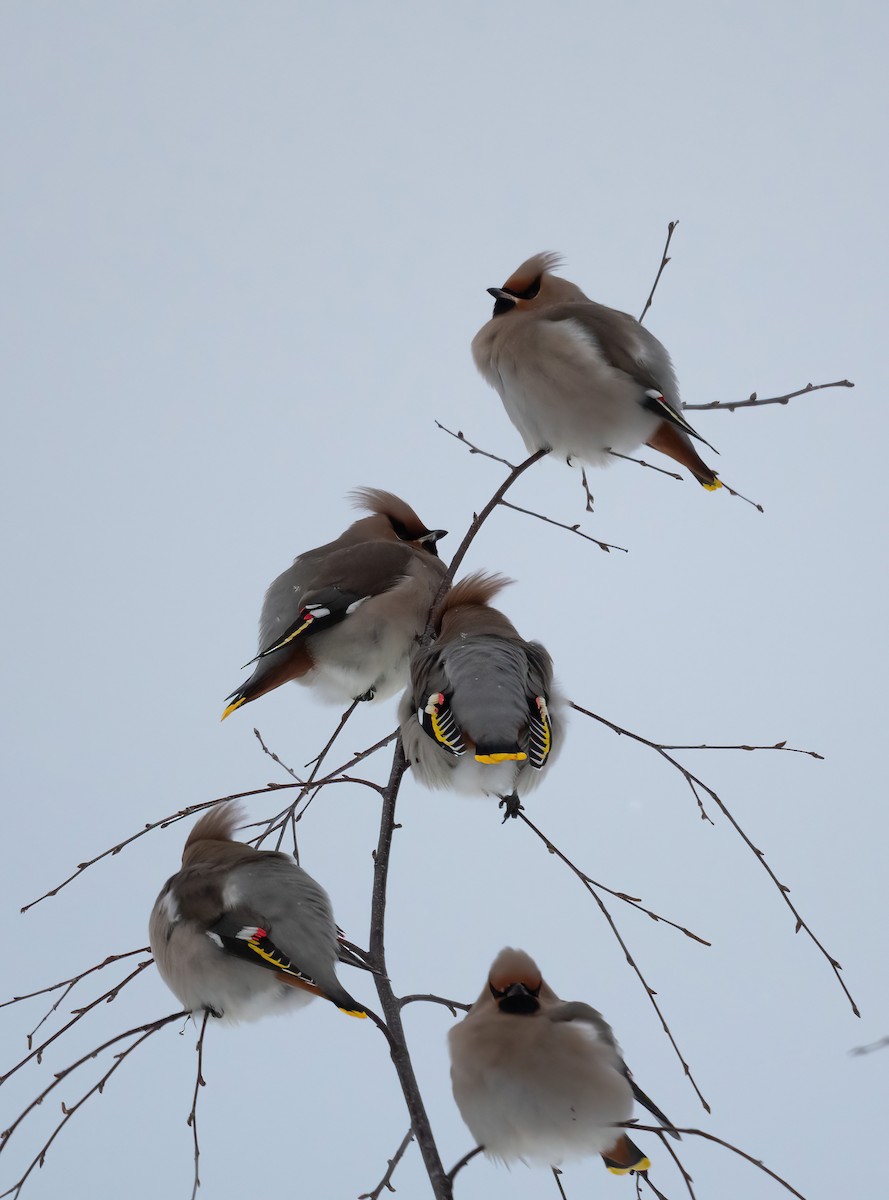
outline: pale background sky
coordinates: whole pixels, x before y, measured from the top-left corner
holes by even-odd
[[[681,220],[648,326],[670,349],[687,403],[768,395],[847,376],[858,385],[751,412],[694,414],[726,480],[764,505],[766,513],[625,463],[593,476],[597,513],[587,518],[576,473],[543,462],[516,487],[512,499],[631,549],[608,556],[568,534],[507,511],[492,519],[464,565],[502,570],[517,580],[502,604],[524,634],[547,643],[567,694],[621,725],[665,742],[777,742],[821,751],[824,763],[792,754],[687,753],[684,759],[721,793],[845,971],[861,1020],[755,860],[721,818],[703,825],[684,781],[650,752],[576,716],[562,757],[526,810],[588,872],[713,940],[708,950],[616,903],[612,909],[714,1111],[706,1118],[608,928],[578,884],[518,822],[502,828],[494,805],[403,786],[391,878],[388,960],[396,989],[474,998],[502,944],[526,947],[561,995],[595,1003],[612,1023],[641,1086],[680,1124],[700,1125],[761,1157],[811,1199],[872,1193],[885,1131],[889,1052],[850,1058],[849,1048],[886,1035],[885,514],[886,6],[875,3],[369,5],[7,3],[1,11],[4,427],[6,844],[2,877],[5,996],[36,988],[145,941],[148,910],[179,857],[187,823],[151,835],[21,918],[17,910],[89,856],[176,808],[283,778],[254,741],[253,726],[296,767],[320,749],[337,716],[303,689],[283,688],[219,724],[224,697],[241,681],[265,585],[300,551],[334,536],[354,517],[343,496],[357,484],[395,489],[448,537],[447,554],[504,474],[434,429],[435,417],[515,461],[524,454],[518,435],[470,362],[469,340],[491,312],[487,294],[533,251],[561,249],[567,274],[596,299],[638,314],[651,285],[669,218]],[[200,1106],[203,1200],[276,1193],[348,1199],[374,1187],[409,1123],[380,1033],[320,1002],[295,1017],[210,1032]],[[189,1197],[194,1032],[157,1035],[65,1129],[25,1196]],[[370,790],[332,788],[302,824],[304,864],[330,890],[339,922],[365,945],[378,804]],[[2,1089],[2,1127],[65,1064],[117,1031],[174,1009],[153,970]],[[426,1104],[447,1167],[472,1146],[449,1094],[445,1008],[415,1005],[404,1014]],[[701,1200],[780,1196],[777,1185],[720,1149],[689,1138],[680,1149]],[[459,1199],[556,1197],[548,1173],[474,1162],[457,1181]],[[0,1160],[0,1185],[13,1183],[60,1113],[55,1097],[24,1125]],[[634,1188],[589,1159],[564,1174],[568,1197],[632,1197]],[[2,1069],[17,1061],[44,1004],[2,1010]],[[354,716],[342,750],[361,749],[394,726],[395,700]],[[652,1179],[674,1200],[684,1189],[656,1139],[640,1136],[656,1165]],[[399,1197],[429,1194],[415,1147],[395,1175]],[[371,980],[344,970],[345,985],[374,1006]],[[58,1091],[70,1105],[96,1076],[83,1074]]]

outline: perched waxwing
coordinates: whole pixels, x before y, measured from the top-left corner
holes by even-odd
[[[709,491],[722,486],[716,474],[700,458],[689,438],[704,441],[684,418],[677,383],[669,355],[663,345],[632,316],[590,300],[576,285],[551,273],[561,260],[555,253],[541,253],[525,261],[501,287],[487,289],[495,299],[493,318],[476,334],[471,348],[478,371],[500,395],[509,418],[521,434],[530,453],[547,448],[561,456],[593,465],[604,465],[609,451],[627,455],[643,443],[681,463]]]
[[[420,780],[430,788],[499,795],[508,801],[507,812],[514,816],[518,795],[530,791],[560,748],[563,699],[554,687],[551,657],[539,643],[525,641],[506,616],[488,603],[511,580],[479,571],[463,579],[447,593],[436,614],[434,642],[414,650],[410,665],[411,682],[400,703],[399,716],[405,755]]]
[[[363,487],[350,493],[355,505],[373,514],[356,521],[335,541],[301,554],[268,588],[260,617],[259,648],[252,677],[228,697],[222,720],[242,705],[291,680],[315,687],[323,699],[337,703],[388,697],[406,683],[410,649],[427,624],[428,613],[447,571],[437,555],[436,543],[447,531],[428,529],[409,505],[392,493]]]
[[[351,1016],[366,1017],[362,1007],[338,982],[335,970],[337,959],[364,966],[342,945],[326,891],[287,854],[276,851],[261,851],[231,838],[242,816],[237,806],[230,803],[209,810],[195,825],[185,843],[181,870],[167,881],[154,906],[149,923],[150,946],[162,978],[187,1010],[207,1010],[215,1017],[233,1022],[296,1009],[320,995]]]
[[[452,1085],[456,1103],[469,1130],[488,1156],[508,1163],[519,1160],[554,1166],[563,1161],[600,1153],[608,1169],[617,1174],[646,1171],[651,1163],[622,1130],[613,1127],[631,1119],[634,1098],[657,1118],[671,1135],[679,1138],[672,1124],[632,1080],[611,1029],[599,1012],[583,1002],[563,1002],[542,978],[535,961],[524,951],[505,947],[496,958],[483,991],[465,1018],[449,1031]]]

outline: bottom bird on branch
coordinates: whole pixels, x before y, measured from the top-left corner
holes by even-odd
[[[485,988],[467,1015],[449,1034],[453,1093],[463,1119],[487,1156],[507,1162],[522,1161],[555,1166],[566,1160],[600,1154],[608,1170],[618,1175],[649,1170],[649,1159],[617,1126],[631,1119],[635,1100],[650,1111],[673,1137],[680,1137],[670,1121],[633,1081],[610,1026],[597,1010],[582,1002],[561,1000],[543,979],[535,961],[521,949],[504,948],[494,961]]]

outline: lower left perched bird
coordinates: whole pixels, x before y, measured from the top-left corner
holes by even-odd
[[[285,852],[259,850],[233,839],[233,832],[243,818],[238,805],[227,803],[210,810],[195,824],[184,845],[181,869],[167,881],[154,905],[149,922],[150,947],[163,980],[186,1008],[233,1022],[296,1009],[320,995],[351,1016],[367,1017],[363,1007],[339,983],[334,966],[338,960],[365,966],[341,945],[328,896],[323,888]]]

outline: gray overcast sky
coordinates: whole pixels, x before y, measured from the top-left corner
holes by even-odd
[[[527,811],[589,874],[713,940],[709,950],[615,902],[610,906],[714,1112],[706,1118],[605,922],[578,884],[518,822],[502,828],[493,804],[403,788],[391,879],[389,962],[395,988],[473,999],[502,944],[524,945],[562,996],[590,1000],[611,1020],[639,1082],[678,1123],[700,1125],[761,1157],[812,1200],[869,1190],[884,1131],[889,1052],[854,1058],[848,1048],[889,1034],[885,945],[885,579],[886,5],[875,3],[484,4],[99,3],[8,3],[0,10],[4,389],[5,735],[4,994],[30,990],[145,942],[150,904],[177,863],[187,823],[147,837],[21,918],[17,910],[94,853],[179,807],[284,778],[256,744],[251,728],[298,768],[322,746],[338,713],[287,687],[219,724],[219,713],[252,650],[263,588],[299,551],[334,536],[353,517],[343,496],[358,483],[395,489],[449,536],[449,552],[503,474],[435,429],[434,417],[515,461],[522,443],[470,362],[469,340],[491,311],[486,291],[535,250],[562,250],[567,274],[598,300],[638,314],[653,279],[669,218],[681,220],[648,326],[671,350],[686,403],[736,399],[849,377],[858,385],[752,412],[695,414],[695,425],[721,450],[721,475],[766,510],[623,463],[595,476],[596,514],[586,517],[577,474],[545,461],[517,486],[512,499],[630,549],[610,555],[531,518],[500,511],[466,560],[516,578],[502,605],[525,635],[546,642],[568,695],[622,726],[670,743],[784,740],[827,756],[687,752],[682,758],[721,794],[845,972],[861,1022],[761,868],[711,804],[705,825],[682,778],[648,750],[576,716],[564,754]],[[381,1035],[319,1002],[294,1018],[211,1032],[200,1111],[204,1200],[259,1194],[262,1176],[288,1193],[349,1199],[377,1183],[408,1122]],[[33,1200],[70,1195],[188,1198],[194,1034],[160,1033],[66,1128],[24,1193]],[[330,890],[340,924],[365,945],[378,804],[368,789],[330,788],[302,824],[303,862]],[[2,1089],[3,1127],[59,1068],[118,1030],[173,1009],[153,970]],[[415,1061],[445,1163],[471,1146],[449,1094],[445,1008],[416,1005],[405,1013]],[[689,1138],[681,1148],[701,1200],[779,1196],[777,1185],[719,1149]],[[458,1198],[556,1196],[547,1174],[475,1161],[458,1180]],[[0,1159],[0,1186],[12,1183],[60,1114],[55,1100],[35,1112]],[[568,1197],[633,1195],[593,1160],[566,1169]],[[1,1068],[18,1060],[42,1006],[4,1009]],[[392,702],[356,713],[341,744],[348,753],[393,727]],[[660,1145],[646,1137],[659,1187],[675,1200],[684,1190]],[[427,1194],[415,1148],[394,1178],[401,1197]],[[344,971],[346,986],[373,1003],[369,981]],[[96,1075],[59,1089],[70,1105]],[[273,810],[261,796],[248,807],[255,819]]]

